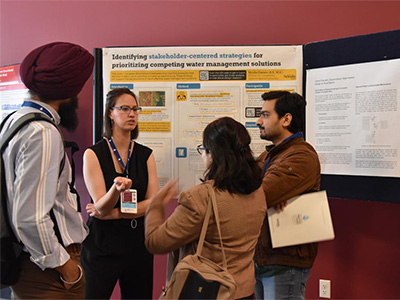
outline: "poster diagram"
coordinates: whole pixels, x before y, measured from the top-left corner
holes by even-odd
[[[139,117],[139,142],[152,148],[156,158],[159,181],[161,186],[172,177],[179,177],[179,184],[184,190],[198,183],[205,170],[200,156],[195,149],[202,142],[202,133],[207,124],[220,117],[229,116],[241,122],[248,130],[252,138],[251,147],[255,156],[264,151],[267,142],[260,139],[256,121],[259,117],[263,102],[261,98],[262,93],[272,90],[282,89],[302,93],[302,46],[202,46],[200,47],[133,47],[103,48],[103,79],[104,95],[112,88],[123,86],[131,89],[136,94],[143,109]]]

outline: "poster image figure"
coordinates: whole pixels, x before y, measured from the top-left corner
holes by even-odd
[[[153,96],[152,98],[153,102],[153,106],[165,106],[165,91],[155,91],[157,92],[153,92]]]
[[[139,105],[142,106],[147,106],[151,107],[156,106],[161,106],[165,107],[165,91],[143,91],[139,92]]]
[[[142,106],[152,106],[152,92],[150,91],[140,91],[139,94],[139,105]]]
[[[187,99],[187,92],[185,91],[177,91],[176,94],[176,100],[179,101],[186,101]]]

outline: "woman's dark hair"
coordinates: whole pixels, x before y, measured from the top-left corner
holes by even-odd
[[[300,131],[304,131],[305,110],[306,102],[302,96],[297,93],[293,92],[283,91],[273,91],[262,94],[262,97],[264,101],[274,100],[277,99],[275,106],[275,110],[281,119],[286,113],[290,113],[292,116],[292,120],[290,125],[287,129],[292,133],[296,133]]]
[[[229,117],[224,117],[214,121],[207,126],[203,133],[203,143],[206,153],[211,153],[212,157],[212,162],[204,174],[205,180],[213,179],[215,182],[215,187],[222,190],[227,190],[231,193],[245,194],[249,194],[259,188],[262,182],[263,176],[262,171],[256,162],[249,146],[251,141],[249,134],[245,127],[240,123]]]
[[[118,98],[123,95],[126,94],[133,96],[136,102],[137,105],[138,103],[136,95],[129,89],[127,88],[116,88],[110,91],[109,91],[106,97],[106,101],[104,117],[104,131],[103,136],[107,138],[110,138],[112,134],[112,121],[109,115],[110,110],[114,107]],[[137,138],[139,133],[138,126],[136,126],[134,130],[131,131],[131,139],[135,139]]]

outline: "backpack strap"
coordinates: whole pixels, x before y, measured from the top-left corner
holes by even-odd
[[[65,144],[63,136],[61,131],[57,125],[48,117],[41,113],[28,113],[23,116],[16,121],[4,134],[1,140],[1,155],[2,155],[9,142],[20,129],[32,121],[38,120],[42,120],[48,122],[52,124],[56,127],[60,134],[63,141],[64,147],[65,149]],[[0,130],[1,132],[6,122],[15,112],[15,111],[6,116],[6,117],[2,122],[0,126]],[[64,167],[65,163],[65,150],[64,155],[60,164],[59,175],[60,176]]]
[[[16,111],[13,111],[13,112],[7,115],[3,120],[0,125],[0,132],[1,132],[6,122]]]
[[[71,193],[76,194],[77,200],[77,208],[78,212],[81,212],[80,196],[75,188],[75,165],[74,161],[73,156],[75,152],[79,151],[79,147],[78,146],[75,142],[65,141],[65,147],[67,148],[71,148],[71,161],[72,177],[71,182],[68,182],[70,190]]]
[[[1,158],[1,166],[0,170],[1,174],[1,198],[3,209],[5,221],[9,224],[11,224],[7,211],[7,206],[6,199],[7,193],[6,188],[5,173],[2,155],[4,151],[7,147],[9,142],[15,135],[22,128],[29,123],[33,121],[40,120],[48,122],[52,124],[56,127],[60,134],[64,144],[63,136],[58,126],[48,117],[41,113],[28,113],[23,116],[17,120],[15,122],[4,134],[1,140],[0,148],[1,152],[0,154]],[[61,245],[63,245],[62,238],[56,220],[53,210],[50,211],[50,216],[54,224],[54,230],[58,240]],[[59,178],[65,165],[65,152],[64,150],[64,155],[60,163],[59,174]],[[1,132],[6,122],[12,114],[16,113],[13,112],[6,117],[2,122],[0,126],[0,130]],[[17,239],[13,233],[13,231],[10,232],[14,241],[17,241]],[[78,207],[80,208],[79,198],[77,198],[78,202]]]

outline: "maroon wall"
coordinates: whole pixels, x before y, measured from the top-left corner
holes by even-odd
[[[28,51],[42,44],[54,41],[70,41],[80,44],[88,49],[111,46],[194,45],[210,45],[305,44],[311,42],[390,30],[400,29],[400,1],[189,1],[12,1],[0,0],[0,65],[20,62]],[[400,298],[400,252],[397,246],[400,242],[400,205],[341,199],[330,199],[336,237],[334,241],[321,243],[320,251],[308,283],[307,298],[318,298],[318,279],[332,279],[332,297],[343,299],[391,299]],[[80,95],[80,126],[73,136],[83,150],[92,143],[92,87],[89,81]],[[165,272],[164,257],[156,257],[155,298],[158,296]],[[78,188],[85,202],[89,201],[82,179],[81,170],[82,149],[77,155],[78,174]]]

